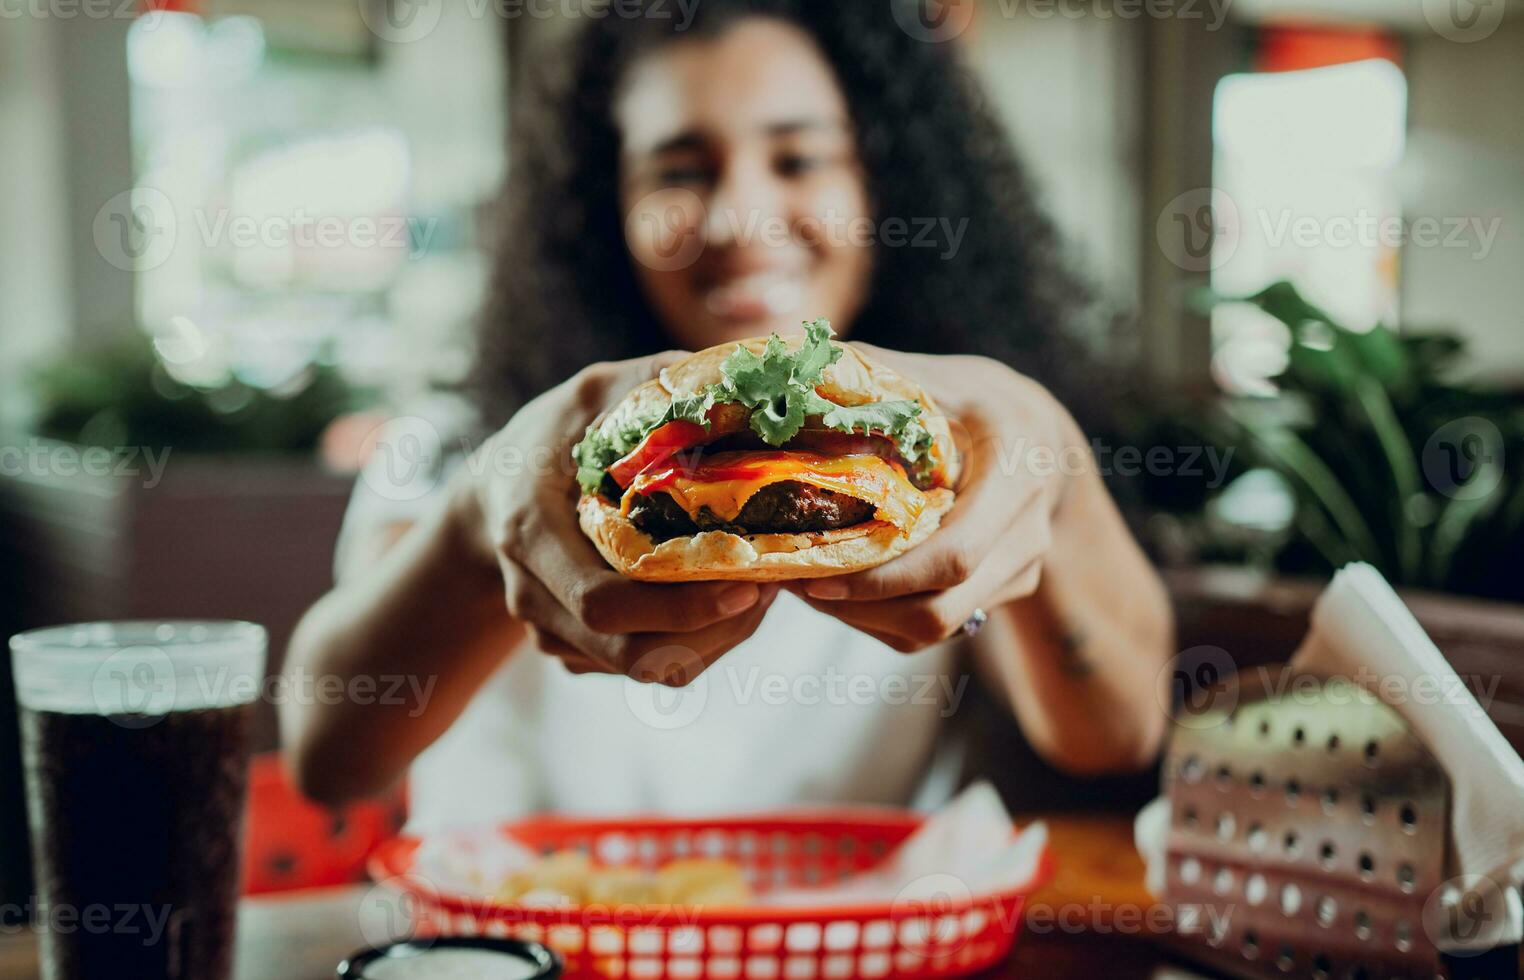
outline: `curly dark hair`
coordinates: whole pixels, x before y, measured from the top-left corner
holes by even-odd
[[[1034,201],[1025,172],[953,44],[918,41],[897,26],[887,3],[827,0],[701,0],[690,24],[659,16],[591,18],[535,72],[534,88],[516,104],[497,264],[479,335],[478,359],[471,385],[487,426],[498,427],[522,404],[592,361],[637,357],[672,346],[639,289],[625,241],[618,195],[619,139],[611,108],[624,73],[640,55],[679,38],[716,35],[746,16],[768,16],[795,24],[814,38],[834,70],[850,110],[876,216],[930,216],[968,223],[957,255],[946,260],[939,249],[877,246],[868,300],[852,327],[851,337],[894,349],[943,354],[980,354],[999,359],[1046,384],[1086,423],[1094,364],[1073,330],[1090,303],[1089,294],[1061,264],[1056,231]]]

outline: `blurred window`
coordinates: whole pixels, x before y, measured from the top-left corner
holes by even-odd
[[[368,31],[353,1],[255,4],[224,0],[194,4],[199,13],[158,11],[138,18],[128,36],[136,207],[171,244],[152,256],[137,279],[139,323],[179,355],[166,365],[187,382],[213,387],[231,375],[260,387],[277,387],[318,359],[333,359],[354,384],[381,390],[397,401],[461,375],[467,362],[468,322],[478,307],[485,281],[485,259],[476,229],[479,206],[496,192],[502,174],[502,50],[492,24],[477,18],[456,27],[442,22],[429,37],[407,44],[385,44]]]
[[[1280,69],[1297,65],[1299,54],[1317,67],[1231,75],[1220,81],[1214,97],[1214,176],[1217,236],[1214,244],[1211,283],[1215,292],[1229,296],[1248,295],[1285,278],[1339,321],[1357,330],[1394,322],[1397,313],[1399,258],[1404,236],[1397,173],[1404,153],[1408,87],[1400,67],[1384,57],[1332,64],[1340,54],[1359,57],[1380,49],[1367,34],[1349,34],[1341,47],[1320,31],[1299,46],[1293,33],[1271,32],[1265,62]],[[1273,394],[1273,377],[1284,369],[1289,332],[1268,317],[1235,305],[1223,305],[1212,315],[1216,375],[1230,390]]]

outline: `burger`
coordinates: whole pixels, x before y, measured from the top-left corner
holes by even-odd
[[[954,504],[958,462],[947,419],[919,386],[846,344],[835,342],[827,320],[806,321],[802,336],[759,338],[718,346],[691,355],[637,388],[591,426],[573,450],[580,490],[579,524],[612,567],[632,579],[653,581],[802,579],[852,572],[881,564],[924,541]]]

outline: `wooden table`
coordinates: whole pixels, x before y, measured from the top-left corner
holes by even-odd
[[[1110,978],[1116,980],[1183,980],[1211,975],[1182,968],[1163,947],[1159,937],[1141,934],[1138,924],[1152,903],[1142,885],[1142,865],[1132,847],[1130,819],[1115,816],[1071,817],[1049,819],[1058,871],[1052,883],[1030,901],[1026,926],[1009,961],[987,975],[996,978]],[[332,980],[337,962],[384,933],[385,904],[374,899],[366,887],[352,887],[245,900],[241,905],[236,980]],[[0,937],[0,980],[30,980],[37,975],[35,945],[30,935]]]

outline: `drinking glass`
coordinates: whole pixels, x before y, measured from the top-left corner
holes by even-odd
[[[22,633],[10,639],[21,730],[23,765],[38,899],[32,915],[40,931],[43,980],[127,977],[149,980],[226,980],[231,971],[243,817],[252,726],[262,684],[266,647],[265,630],[251,622],[89,622]]]

